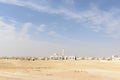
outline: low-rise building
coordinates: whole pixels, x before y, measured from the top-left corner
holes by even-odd
[[[112,60],[115,61],[120,61],[120,57],[117,55],[112,55]]]
[[[76,56],[68,56],[67,60],[76,60],[77,59]]]
[[[54,54],[50,56],[50,60],[63,60],[63,57],[58,54],[54,53],[56,54]]]

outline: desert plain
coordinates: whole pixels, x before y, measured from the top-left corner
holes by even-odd
[[[38,60],[34,61],[20,60],[13,60],[1,59],[0,62],[0,80],[120,80],[120,63],[118,60],[117,62],[113,61],[108,61],[90,60],[61,60],[63,61],[55,60]]]

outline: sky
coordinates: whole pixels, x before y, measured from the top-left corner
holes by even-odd
[[[51,55],[55,53],[61,54],[62,49],[64,48],[65,50],[65,55],[87,56],[110,56],[113,54],[120,55],[120,4],[119,6],[120,1],[118,0],[0,0],[0,55],[3,56],[47,56]]]

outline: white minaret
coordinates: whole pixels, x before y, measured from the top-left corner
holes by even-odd
[[[65,49],[62,49],[62,56],[66,55],[63,53],[65,53]]]

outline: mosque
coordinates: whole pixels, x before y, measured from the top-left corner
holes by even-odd
[[[54,54],[50,56],[50,60],[76,60],[76,56],[65,56],[65,51],[66,50],[62,49],[62,53],[60,54],[54,53]]]

